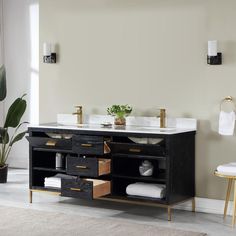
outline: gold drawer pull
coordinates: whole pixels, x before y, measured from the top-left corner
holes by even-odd
[[[50,140],[46,142],[46,146],[55,146],[56,145],[56,141],[54,140]]]
[[[132,152],[138,153],[141,152],[141,149],[135,148],[130,148],[129,151]]]
[[[82,147],[92,147],[92,144],[81,144]]]
[[[79,165],[77,166],[76,167],[76,168],[83,169],[87,169],[89,167],[85,166]]]
[[[79,188],[70,188],[71,191],[76,191],[80,192],[83,191]]]

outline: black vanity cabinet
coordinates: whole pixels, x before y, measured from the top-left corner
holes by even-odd
[[[194,208],[195,184],[195,131],[167,134],[135,133],[104,130],[98,131],[89,130],[48,128],[40,127],[30,127],[28,139],[30,144],[29,148],[30,154],[29,168],[30,174],[30,200],[32,203],[32,192],[37,191],[43,191],[52,192],[62,196],[87,199],[89,200],[98,199],[139,204],[155,205],[168,208],[168,219],[171,220],[171,208],[173,205],[186,200],[192,199]],[[154,183],[166,185],[166,192],[165,197],[161,199],[136,196],[130,196],[126,194],[126,187],[135,182]],[[44,184],[45,178],[54,176],[62,173],[61,188],[45,187]],[[141,176],[139,172],[139,167],[145,159],[151,162],[154,168],[152,176]],[[59,152],[61,159],[61,167],[56,166],[56,159]],[[149,145],[143,142],[143,138],[150,139]]]

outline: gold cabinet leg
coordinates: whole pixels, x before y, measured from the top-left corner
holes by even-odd
[[[195,212],[196,205],[195,198],[195,196],[192,200],[192,212]]]
[[[172,207],[168,206],[168,221],[171,221],[171,208]]]
[[[233,210],[232,225],[233,228],[235,225],[236,210],[236,181],[234,181],[234,202],[233,206],[234,204]]]
[[[226,196],[225,202],[224,213],[224,219],[226,217],[227,213],[228,204],[230,196],[231,188],[233,179],[228,179],[228,184]]]
[[[33,193],[30,189],[29,191],[29,202],[32,203],[32,195]]]

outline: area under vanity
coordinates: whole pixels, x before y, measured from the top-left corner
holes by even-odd
[[[118,126],[112,125],[108,127],[100,124],[110,121],[111,117],[95,115],[87,116],[86,123],[77,125],[71,122],[72,117],[64,115],[59,115],[56,123],[37,125],[32,125],[28,128],[29,134],[28,139],[30,143],[30,202],[32,202],[32,193],[36,191],[53,193],[65,197],[70,197],[91,200],[95,199],[164,207],[168,209],[168,220],[171,220],[171,210],[174,205],[184,201],[192,200],[193,210],[195,210],[194,198],[195,194],[195,147],[196,119],[179,118],[167,119],[167,128],[159,128],[160,120],[155,117],[128,117],[126,126]]]

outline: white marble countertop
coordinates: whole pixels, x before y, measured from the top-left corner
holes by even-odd
[[[134,133],[153,134],[166,134],[168,135],[182,133],[196,131],[196,128],[192,127],[175,127],[161,128],[157,126],[139,126],[135,125],[117,126],[112,125],[111,127],[104,127],[100,124],[92,124],[72,125],[64,125],[57,123],[47,123],[49,124],[45,124],[35,125],[31,124],[27,127],[32,128],[41,128],[54,129],[75,130],[91,131],[110,132]]]

